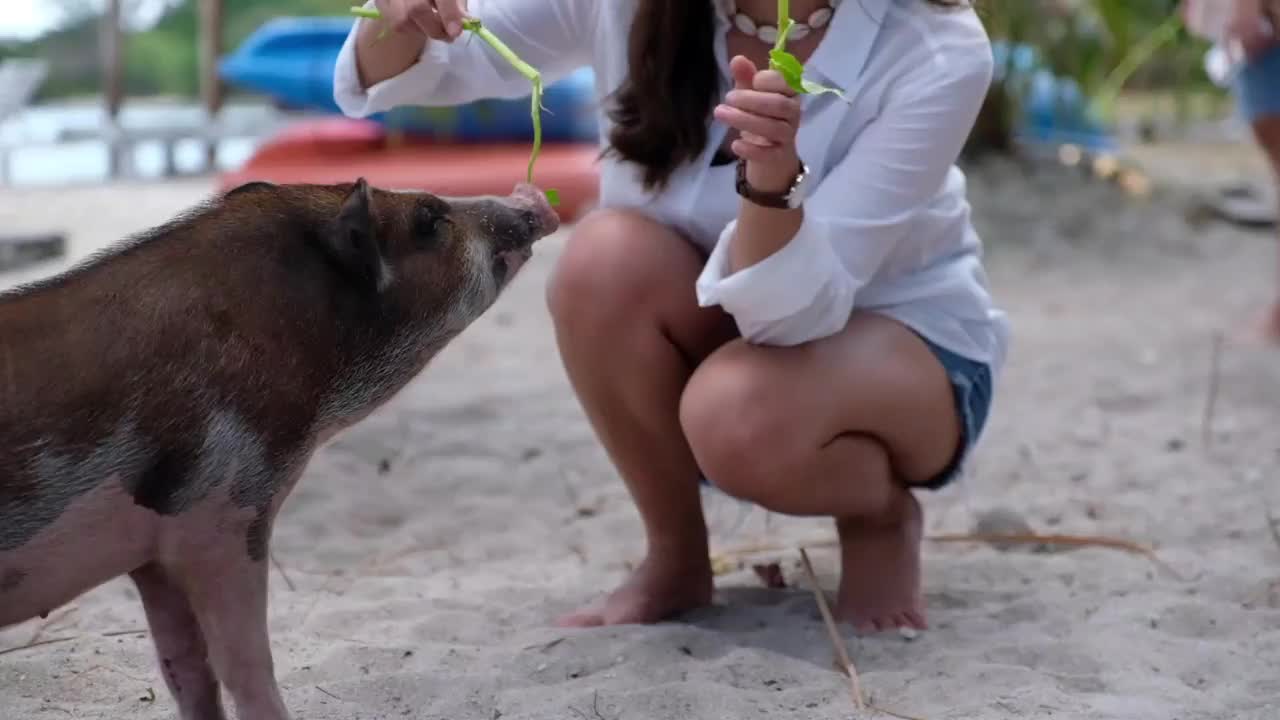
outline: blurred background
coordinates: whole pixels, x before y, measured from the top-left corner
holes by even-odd
[[[253,179],[314,182],[346,180],[358,172],[377,184],[454,193],[505,192],[524,167],[532,132],[527,100],[484,101],[457,108],[404,108],[365,121],[342,118],[331,98],[333,62],[352,21],[346,0],[6,0],[0,19],[0,187],[31,188],[199,177],[219,188]],[[964,161],[973,163],[985,157],[1035,159],[1081,167],[1139,197],[1150,190],[1144,168],[1165,158],[1157,149],[1187,143],[1244,143],[1248,131],[1235,117],[1231,97],[1206,74],[1206,44],[1188,34],[1176,15],[1176,0],[979,0],[978,8],[994,41],[998,70]],[[570,217],[591,206],[597,139],[592,74],[586,69],[549,87],[543,119],[547,152],[539,162],[541,184],[561,189]],[[1240,204],[1240,190],[1229,183],[1207,191]],[[1269,212],[1256,202],[1252,214]]]

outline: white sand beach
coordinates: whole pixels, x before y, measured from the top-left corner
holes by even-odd
[[[1267,507],[1280,516],[1280,352],[1234,334],[1274,291],[1277,252],[1273,234],[1216,224],[1188,225],[1178,196],[1161,184],[1149,202],[1129,202],[1112,185],[1028,180],[1008,166],[971,172],[970,188],[997,295],[1014,318],[1014,344],[989,428],[961,487],[923,496],[929,534],[970,533],[994,509],[1016,514],[1036,532],[1118,537],[1153,547],[1177,577],[1140,555],[1118,550],[928,542],[925,548],[926,601],[932,629],[911,641],[894,635],[845,639],[873,703],[903,715],[930,720],[1271,720],[1280,717],[1280,528],[1268,529]],[[294,717],[316,720],[411,718],[425,720],[836,720],[857,716],[793,545],[833,535],[828,522],[765,516],[713,495],[709,505],[718,549],[764,542],[778,546],[721,575],[716,607],[658,626],[565,631],[549,620],[618,583],[641,550],[638,518],[576,404],[559,363],[541,292],[566,233],[545,242],[505,296],[388,406],[320,451],[282,513],[274,538],[270,620],[279,679]],[[40,619],[0,631],[0,719],[174,718],[175,708],[162,683],[132,584],[119,578]],[[66,230],[74,258],[168,218],[212,189],[205,180],[163,184],[0,191],[0,226],[7,231]],[[1178,160],[1201,180],[1240,169],[1239,148],[1208,148],[1200,161]],[[780,561],[789,588],[765,589],[750,564]],[[836,586],[833,551],[815,546],[810,553],[829,594]],[[0,276],[6,286],[59,270],[60,266]],[[1214,363],[1214,335],[1228,333]]]

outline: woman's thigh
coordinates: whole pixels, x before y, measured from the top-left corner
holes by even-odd
[[[914,332],[892,318],[872,313],[856,313],[841,333],[797,347],[758,346],[735,340],[716,351],[700,366],[686,388],[681,414],[696,455],[713,476],[718,469],[729,473],[734,462],[774,468],[778,473],[793,473],[813,463],[806,460],[836,438],[851,434],[875,438],[886,448],[895,477],[910,485],[929,484],[951,467],[963,440],[962,424],[949,374],[931,348]]]
[[[668,227],[636,211],[607,209],[596,211],[584,218],[572,233],[547,285],[547,301],[559,333],[571,341],[595,345],[623,335],[660,333],[686,357],[691,367],[737,334],[731,319],[718,308],[701,308],[697,302],[695,284],[706,257],[685,238]],[[602,353],[600,360],[608,363],[611,357]],[[613,346],[619,352],[625,351],[625,346]]]

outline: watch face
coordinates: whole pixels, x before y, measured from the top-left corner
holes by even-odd
[[[809,176],[809,172],[807,166],[802,166],[800,173],[787,196],[787,203],[790,208],[795,209],[801,205],[805,197],[805,190]]]

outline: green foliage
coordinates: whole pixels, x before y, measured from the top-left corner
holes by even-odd
[[[472,33],[486,43],[531,84],[531,113],[534,137],[527,172],[526,182],[532,184],[534,167],[542,145],[542,131],[541,122],[542,100],[544,87],[540,72],[522,59],[494,34],[482,25],[480,19],[468,18],[461,23],[464,30]],[[360,7],[351,7],[350,12],[354,15],[371,20],[381,20],[381,15],[379,11]],[[544,192],[550,205],[555,206],[559,205],[559,195],[557,190],[551,189]]]
[[[1043,64],[1058,76],[1074,79],[1098,116],[1110,120],[1121,92],[1132,90],[1171,92],[1180,113],[1190,92],[1208,90],[1210,85],[1201,65],[1207,47],[1204,42],[1187,34],[1176,14],[1180,0],[979,0],[975,3],[992,40],[1035,47]],[[1023,77],[1011,72],[1014,57],[1010,52],[1002,81],[994,86],[979,120],[976,141],[990,145],[1007,145],[1026,88]]]
[[[848,102],[843,92],[838,89],[824,86],[803,77],[804,68],[798,59],[785,49],[788,37],[795,23],[789,14],[789,0],[778,0],[778,37],[770,53],[770,68],[779,73],[796,93],[817,95],[827,93],[835,94]]]
[[[168,11],[156,26],[146,31],[127,34],[125,41],[125,92],[131,96],[164,95],[194,97],[198,92],[198,10],[196,0],[185,0]],[[62,27],[36,40],[0,48],[0,56],[42,57],[50,62],[50,76],[40,94],[41,99],[96,93],[101,87],[100,16],[83,9],[81,0],[58,0],[70,21]],[[228,50],[235,47],[264,22],[278,16],[340,15],[332,0],[224,0],[224,39]]]

